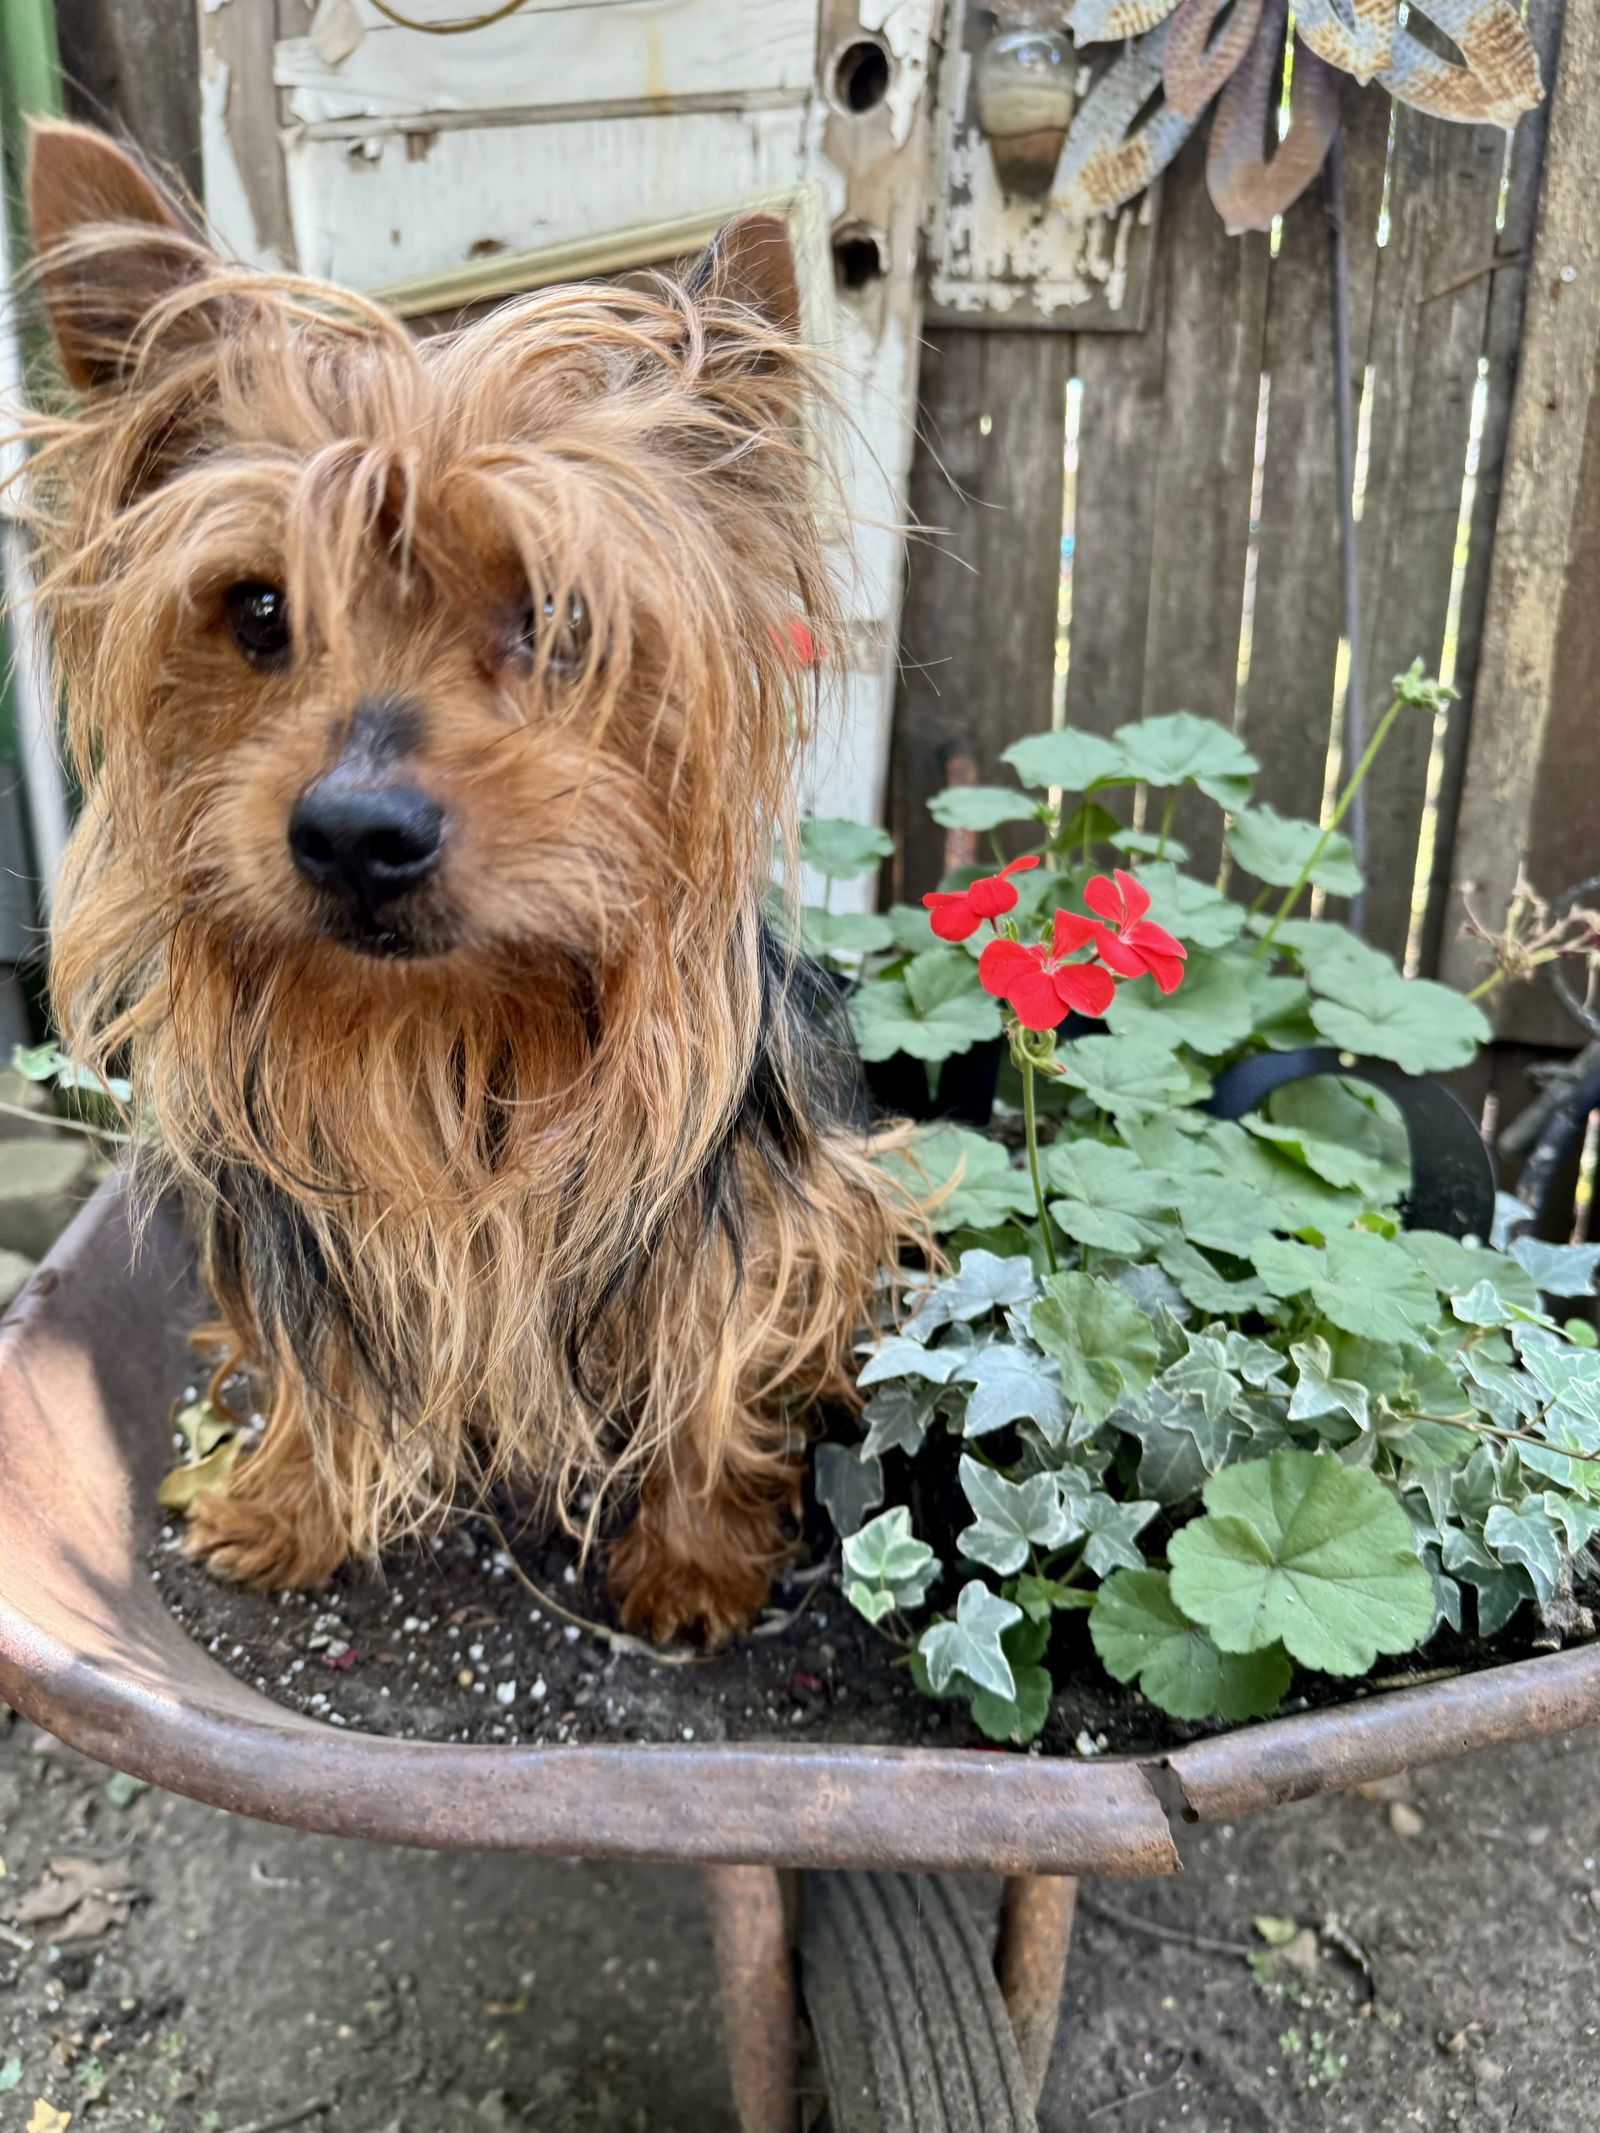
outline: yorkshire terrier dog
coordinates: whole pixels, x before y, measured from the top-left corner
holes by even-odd
[[[128,1074],[155,1128],[134,1167],[141,1194],[181,1187],[233,1348],[268,1387],[264,1438],[192,1512],[187,1546],[222,1576],[265,1587],[309,1586],[501,1483],[591,1536],[604,1505],[637,1499],[609,1561],[626,1622],[720,1641],[748,1623],[784,1555],[806,1404],[849,1392],[851,1344],[918,1217],[881,1176],[767,919],[767,880],[817,679],[796,647],[841,640],[818,518],[794,271],[781,219],[743,217],[685,279],[549,289],[454,332],[416,341],[378,306],[319,282],[231,266],[139,162],[93,130],[52,123],[34,131],[29,189],[44,295],[71,395],[33,418],[29,500],[84,802],[56,908],[52,986],[66,1046],[87,1065]]]

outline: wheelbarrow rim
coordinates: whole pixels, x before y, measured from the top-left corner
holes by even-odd
[[[101,1185],[0,1325],[0,1698],[76,1749],[152,1783],[245,1815],[350,1838],[432,1847],[782,1865],[1129,1875],[1177,1870],[1170,1816],[1230,1817],[1513,1739],[1537,1737],[1600,1720],[1600,1646],[1593,1645],[1238,1730],[1152,1759],[1089,1759],[846,1744],[675,1743],[515,1746],[428,1742],[342,1730],[276,1704],[227,1672],[172,1616],[146,1566],[171,1388],[167,1321],[192,1280],[192,1260],[175,1216],[158,1212],[135,1244],[121,1175]]]

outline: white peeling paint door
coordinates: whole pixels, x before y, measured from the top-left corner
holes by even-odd
[[[807,303],[807,331],[839,360],[853,431],[842,452],[854,531],[848,575],[850,630],[838,702],[810,766],[806,803],[817,812],[880,820],[894,684],[906,481],[914,422],[919,318],[917,265],[928,191],[927,80],[940,0],[533,0],[498,22],[449,36],[425,29],[486,9],[483,0],[394,0],[408,27],[365,0],[201,0],[206,204],[222,238],[240,257],[298,268],[421,310],[428,289],[484,292],[600,270],[686,249],[746,203],[782,200],[791,210]]]

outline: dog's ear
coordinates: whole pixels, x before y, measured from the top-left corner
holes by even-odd
[[[129,150],[89,127],[54,121],[31,124],[27,182],[28,207],[50,319],[67,376],[75,388],[86,393],[115,383],[127,370],[139,326],[159,303],[202,273],[213,260],[197,230],[178,203]]]
[[[702,257],[689,281],[696,299],[717,298],[752,311],[791,340],[800,338],[801,304],[798,274],[785,216],[771,211],[753,211],[740,215],[726,225]]]

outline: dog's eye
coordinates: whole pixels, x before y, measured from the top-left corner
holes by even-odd
[[[223,598],[229,628],[240,653],[253,666],[270,672],[286,665],[292,650],[287,598],[281,589],[266,582],[250,581],[230,586]]]
[[[572,591],[565,600],[564,611],[559,611],[555,594],[530,599],[520,615],[516,633],[515,656],[527,670],[542,658],[546,672],[558,676],[569,676],[581,667],[589,647],[590,627],[587,609],[580,595]]]

